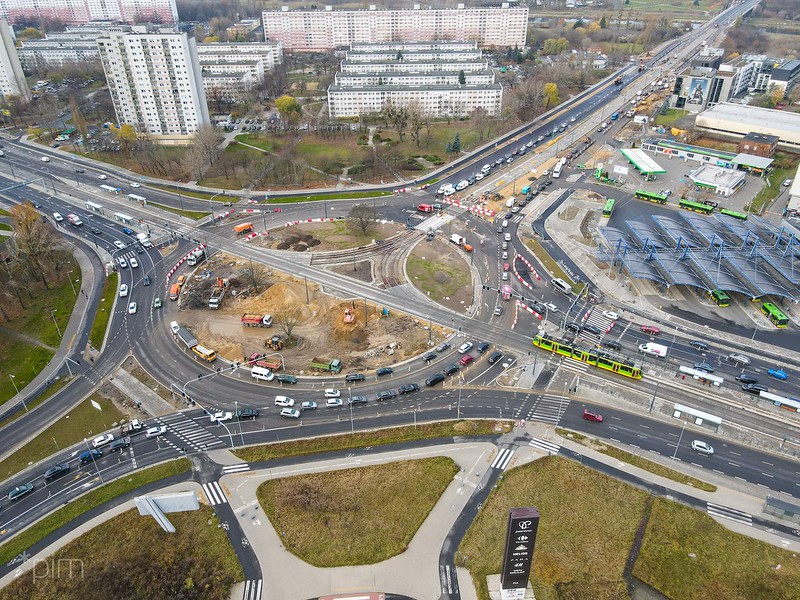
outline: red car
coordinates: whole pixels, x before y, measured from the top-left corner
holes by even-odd
[[[586,420],[597,422],[603,422],[603,417],[601,414],[592,412],[584,409],[582,417],[585,421]]]
[[[508,271],[510,270],[510,266],[509,263],[504,263],[503,270],[507,272]]]
[[[470,364],[470,363],[474,361],[474,356],[467,354],[463,356],[462,356],[459,362],[461,366],[465,366]]]
[[[657,327],[653,325],[642,325],[641,327],[641,331],[645,333],[650,333],[648,334],[656,335],[660,334],[660,329]]]

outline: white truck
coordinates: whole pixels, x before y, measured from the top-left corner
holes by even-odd
[[[186,261],[187,265],[191,266],[195,266],[205,258],[205,254],[203,249],[197,249],[190,253],[187,257]]]
[[[452,234],[450,237],[450,242],[460,246],[464,244],[465,240],[465,238],[461,236],[456,234]]]
[[[149,238],[149,235],[144,233],[137,233],[136,238],[143,247],[148,248],[153,246]]]
[[[649,342],[644,344],[639,345],[639,352],[653,356],[660,357],[666,357],[668,350],[667,346],[652,342]]]

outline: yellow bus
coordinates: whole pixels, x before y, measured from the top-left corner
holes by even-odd
[[[217,357],[217,353],[213,350],[205,347],[201,345],[197,345],[192,348],[192,350],[195,354],[202,359],[210,363],[214,361]]]

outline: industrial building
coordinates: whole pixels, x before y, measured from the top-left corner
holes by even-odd
[[[772,163],[773,159],[752,154],[742,153],[738,154],[700,146],[692,145],[665,139],[649,139],[642,142],[642,149],[646,151],[688,161],[688,160],[730,169],[743,170],[761,176]]]
[[[735,138],[742,138],[750,132],[778,136],[778,146],[797,152],[800,151],[800,114],[725,102],[708,109],[698,115],[695,122],[695,127],[700,130],[719,135]]]
[[[414,42],[454,39],[472,41],[483,47],[525,47],[529,13],[527,6],[511,7],[507,2],[497,6],[466,7],[462,3],[453,8],[424,8],[415,3],[411,9],[382,10],[371,4],[368,10],[335,10],[329,5],[322,10],[291,10],[285,5],[279,10],[262,11],[265,40],[281,42],[286,50],[303,51],[322,51],[347,47],[354,43]]]

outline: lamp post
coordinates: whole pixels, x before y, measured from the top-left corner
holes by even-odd
[[[686,424],[686,422],[684,419],[683,423],[679,437],[679,439],[676,445],[676,447],[672,457],[670,458],[674,461],[676,457],[678,449],[682,439],[682,436],[684,432]]]
[[[242,431],[240,415],[238,409],[238,400],[235,400],[235,412],[237,420],[237,424],[238,424],[242,448],[245,445],[243,435],[243,431]]]
[[[54,313],[57,312],[57,309],[52,309],[51,312],[51,316],[60,338],[63,337],[60,329],[55,318]]]
[[[84,441],[91,457],[92,461],[96,467],[97,473],[103,485],[105,483],[103,477],[96,460],[94,453],[88,443],[88,439],[84,438]]]
[[[73,282],[71,278],[72,270],[68,270],[67,273],[73,294],[77,297],[77,293],[74,286]]]
[[[353,405],[352,400],[351,389],[352,388],[348,387],[348,400],[350,412],[351,434],[351,435],[354,434],[353,410]]]

